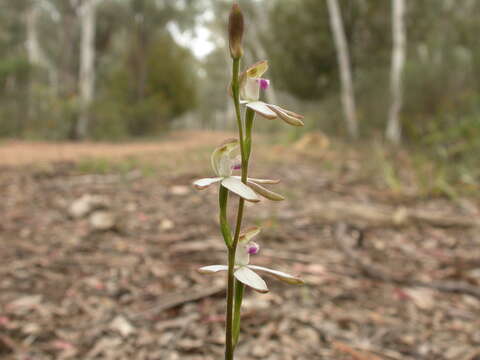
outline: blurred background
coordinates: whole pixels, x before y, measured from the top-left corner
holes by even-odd
[[[223,349],[223,278],[201,278],[194,270],[199,266],[223,261],[223,248],[218,236],[215,191],[195,192],[190,185],[193,180],[210,175],[209,155],[213,147],[235,131],[234,115],[227,89],[231,72],[226,26],[231,0],[0,0],[0,253],[0,357],[8,359],[220,359]],[[249,208],[247,221],[265,227],[259,264],[303,274],[309,284],[299,290],[272,283],[273,295],[248,294],[239,359],[443,359],[480,360],[480,263],[478,259],[480,206],[478,194],[480,187],[480,0],[239,0],[247,21],[243,67],[268,58],[271,87],[263,95],[265,100],[305,115],[305,128],[293,128],[280,121],[255,120],[255,146],[252,170],[259,176],[283,178],[278,188],[290,201]]]
[[[232,123],[225,90],[230,72],[226,43],[225,18],[230,1],[112,0],[91,1],[69,0],[3,0],[1,4],[0,102],[0,136],[30,139],[65,140],[88,138],[102,140],[115,140],[159,135],[172,128],[229,129]],[[408,2],[402,21],[406,38],[399,46],[406,56],[401,68],[403,102],[400,114],[404,143],[427,146],[440,156],[463,157],[478,150],[480,52],[477,45],[477,35],[480,25],[476,18],[480,5],[477,1],[422,0]],[[241,4],[247,17],[246,64],[265,58],[269,59],[272,68],[268,74],[273,86],[268,96],[306,113],[308,120],[304,131],[317,130],[340,137],[348,133],[343,117],[340,93],[341,84],[335,40],[331,30],[328,1],[243,0]],[[391,73],[393,50],[392,1],[339,1],[355,99],[356,117],[361,138],[381,137],[386,131],[391,103]]]
[[[369,142],[374,139],[413,146],[447,172],[448,181],[478,181],[479,172],[475,163],[479,149],[479,85],[480,57],[476,36],[480,26],[476,18],[480,4],[476,1],[423,0],[401,5],[394,15],[392,1],[334,1],[329,1],[245,0],[241,4],[247,17],[248,28],[245,44],[245,65],[267,57],[272,67],[268,74],[273,86],[266,94],[268,100],[281,103],[308,116],[304,129],[287,129],[259,122],[258,131],[281,134],[281,139],[296,140],[308,131],[317,130],[340,139],[350,135]],[[86,139],[114,141],[162,136],[172,129],[230,130],[234,124],[226,91],[230,70],[226,44],[225,18],[230,1],[109,0],[95,1],[65,0],[3,0],[1,4],[0,105],[0,137],[36,140],[79,140]],[[342,104],[342,87],[350,100]],[[339,18],[341,26],[332,28],[332,20]],[[445,170],[453,160],[458,167],[452,170]]]

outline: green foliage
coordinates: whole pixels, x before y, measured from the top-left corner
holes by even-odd
[[[96,85],[90,136],[95,139],[121,140],[134,136],[158,135],[170,127],[175,119],[191,111],[196,111],[199,126],[227,129],[235,123],[227,108],[229,98],[226,91],[230,69],[224,42],[226,13],[231,5],[231,0],[154,0],[103,0],[98,7],[96,40]],[[440,166],[435,170],[446,182],[474,183],[480,177],[477,155],[480,151],[480,50],[478,44],[480,1],[425,0],[408,2],[406,19],[407,31],[407,61],[404,77],[404,104],[401,115],[405,141]],[[38,37],[41,49],[52,69],[31,66],[27,61],[25,15],[33,2],[29,0],[0,1],[0,137],[10,136],[54,140],[71,138],[79,112],[78,78],[79,70],[79,46],[78,1],[43,0],[38,22]],[[318,129],[342,137],[345,133],[339,90],[339,78],[336,55],[325,0],[242,0],[242,6],[249,21],[245,64],[266,55],[271,63],[270,77],[278,98],[290,100],[293,109],[307,115],[306,128],[289,130],[282,126],[278,137],[292,142],[308,131]],[[389,89],[391,57],[391,1],[339,1],[352,62],[358,116],[363,138],[367,140],[384,133],[390,99]],[[209,9],[216,15],[205,23],[213,33],[211,39],[219,47],[200,62],[171,39],[166,25],[173,24],[193,34],[196,22],[203,22],[207,16],[196,17],[204,9]],[[259,120],[254,123],[256,130],[272,133],[276,124]],[[396,170],[387,166],[386,175],[394,183]],[[296,104],[296,99],[302,100],[301,106]]]
[[[91,137],[98,139],[121,139],[130,136],[141,136],[154,134],[168,127],[173,119],[192,109],[196,102],[196,72],[193,58],[189,51],[176,44],[169,35],[166,25],[172,23],[183,29],[191,27],[202,4],[189,0],[181,0],[173,2],[168,0],[106,0],[99,3],[98,10],[95,43],[96,67],[96,97],[91,113]],[[0,136],[10,136],[47,139],[60,139],[73,138],[75,126],[79,115],[79,47],[80,41],[79,14],[81,2],[58,0],[17,0],[0,3]],[[36,34],[42,66],[31,66],[27,61],[26,41],[27,31],[25,19],[27,13],[36,15]],[[39,12],[32,12],[34,4]]]
[[[266,45],[268,49],[273,72],[276,82],[275,84],[304,99],[312,99],[320,97],[328,91],[336,88],[337,83],[335,79],[337,72],[335,49],[331,40],[328,13],[325,3],[314,0],[297,1],[285,0],[279,0],[272,11],[271,22],[271,34]]]
[[[25,120],[23,117],[24,110],[27,100],[27,95],[26,97],[29,76],[31,68],[27,61],[22,57],[15,57],[0,58],[0,137],[11,136],[17,136],[21,131]]]
[[[148,162],[139,159],[135,157],[127,157],[120,159],[112,159],[97,157],[85,157],[80,159],[76,165],[76,170],[83,174],[103,174],[101,175],[116,174],[126,176],[133,171],[139,171],[144,176],[149,176],[155,174],[156,170],[154,165]]]
[[[32,139],[61,140],[71,138],[72,132],[78,113],[78,102],[76,96],[67,96],[63,98],[54,93],[47,86],[37,85],[29,90],[30,98],[30,105],[34,113],[32,115],[24,125],[21,135],[26,138]]]
[[[153,41],[146,55],[146,70],[147,76],[144,84],[139,84],[139,69],[130,61],[135,55],[134,48],[124,54],[120,63],[106,75],[95,109],[96,120],[92,135],[96,138],[122,138],[128,136],[142,136],[155,134],[167,129],[173,119],[194,108],[196,104],[196,76],[194,70],[194,60],[189,51],[176,44],[168,34],[160,35]],[[138,87],[142,88],[141,93]]]

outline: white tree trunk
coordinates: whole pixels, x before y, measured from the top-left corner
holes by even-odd
[[[329,13],[330,23],[336,49],[342,88],[342,102],[349,135],[353,138],[358,138],[358,124],[357,122],[355,100],[353,85],[351,70],[350,58],[341,14],[338,2],[337,0],[327,0],[327,4]]]
[[[31,4],[26,13],[26,47],[28,59],[30,64],[44,68],[48,71],[50,83],[53,91],[56,90],[58,82],[57,72],[55,68],[43,52],[39,43],[38,34],[37,21],[40,14],[40,8],[38,0],[32,0]]]
[[[36,25],[39,12],[39,9],[36,1],[33,1],[30,7],[27,11],[26,16],[26,46],[28,58],[30,63],[36,65],[44,65],[44,58],[40,48],[38,40],[37,27]]]
[[[406,34],[404,21],[405,13],[405,0],[392,0],[392,29],[393,43],[390,81],[391,101],[387,126],[386,131],[386,138],[391,142],[398,145],[401,141],[401,126],[399,117],[402,105],[403,96],[402,76],[405,62],[406,50]]]
[[[96,27],[96,7],[99,0],[84,0],[79,10],[81,35],[80,56],[79,93],[80,91],[80,113],[76,128],[76,136],[81,139],[86,137],[90,121],[90,110],[94,97],[95,73],[94,63],[95,61],[95,48],[94,44]]]

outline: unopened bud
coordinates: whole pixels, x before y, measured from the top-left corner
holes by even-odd
[[[243,50],[242,45],[244,30],[244,18],[242,12],[238,3],[234,3],[231,10],[229,17],[229,22],[228,26],[229,38],[230,54],[233,59],[240,59],[243,55]]]

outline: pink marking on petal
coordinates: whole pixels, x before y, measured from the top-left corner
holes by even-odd
[[[261,89],[263,90],[267,90],[269,88],[270,84],[270,80],[262,78],[259,78],[258,81]]]
[[[242,168],[242,164],[241,157],[239,154],[233,161],[231,167],[232,170],[240,170]]]
[[[250,255],[255,255],[259,253],[260,248],[258,244],[254,242],[251,242],[248,246],[247,250]]]

